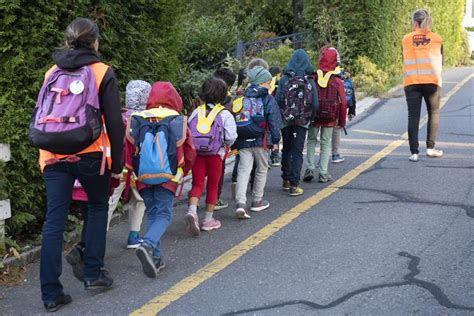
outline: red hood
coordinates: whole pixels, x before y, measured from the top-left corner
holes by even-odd
[[[327,72],[335,69],[337,65],[337,51],[333,48],[327,48],[322,51],[322,52],[319,59],[319,67],[323,72]]]
[[[156,108],[161,106],[170,109],[174,110],[180,113],[183,107],[183,102],[180,96],[174,87],[170,82],[166,82],[158,81],[153,84],[150,94],[147,101],[146,109]]]

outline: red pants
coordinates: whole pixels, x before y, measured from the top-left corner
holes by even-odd
[[[218,192],[219,182],[221,177],[222,167],[222,160],[219,155],[205,156],[197,155],[194,164],[192,171],[192,188],[190,192],[190,197],[200,198],[204,190],[205,178],[207,175],[207,185],[206,204],[216,204],[218,197]]]

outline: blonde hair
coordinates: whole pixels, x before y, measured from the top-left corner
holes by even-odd
[[[412,14],[411,22],[413,27],[418,27],[423,30],[427,32],[431,30],[432,24],[432,19],[427,9],[416,9]]]

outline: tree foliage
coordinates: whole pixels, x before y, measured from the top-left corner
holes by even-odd
[[[179,66],[178,53],[180,49],[181,37],[179,17],[182,12],[182,1],[169,1],[165,0],[151,1],[142,0],[130,1],[99,1],[95,0],[59,1],[34,1],[18,0],[8,1],[0,0],[0,82],[0,142],[11,144],[12,158],[3,169],[2,181],[7,182],[2,186],[2,194],[11,198],[13,218],[7,221],[8,235],[16,237],[20,235],[24,238],[30,235],[39,233],[45,210],[45,198],[44,187],[37,163],[37,150],[30,146],[27,139],[28,124],[45,71],[52,65],[51,53],[56,48],[62,45],[64,28],[75,18],[81,16],[96,20],[101,31],[100,49],[104,60],[115,68],[122,91],[128,80],[141,78],[150,81],[159,80],[175,80]]]

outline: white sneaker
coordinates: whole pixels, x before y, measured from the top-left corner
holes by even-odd
[[[413,162],[417,162],[418,160],[418,154],[412,154],[409,158],[409,160]]]
[[[439,157],[443,156],[443,151],[438,149],[433,148],[431,149],[427,149],[427,152],[426,153],[428,157]]]

